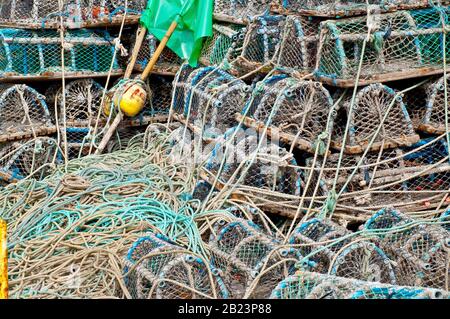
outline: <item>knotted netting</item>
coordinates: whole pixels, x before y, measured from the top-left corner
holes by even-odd
[[[48,101],[54,110],[56,104],[58,114],[55,115],[59,124],[61,133],[63,137],[61,141],[61,146],[64,150],[67,141],[67,155],[69,159],[77,158],[84,155],[88,152],[91,139],[91,134],[96,124],[98,123],[101,128],[107,123],[103,117],[97,122],[97,117],[99,111],[104,89],[102,85],[92,79],[81,79],[68,82],[65,86],[65,92],[63,93],[61,84],[49,87],[46,94]]]
[[[401,96],[396,94],[394,90],[382,84],[372,84],[360,90],[357,94],[354,100],[350,94],[345,97],[340,104],[335,122],[332,139],[333,141],[332,146],[340,150],[341,147],[345,147],[345,151],[350,154],[361,153],[367,148],[371,150],[378,150],[384,148],[390,148],[400,146],[409,146],[419,141],[420,137],[415,133],[413,125]],[[348,122],[347,140],[344,141],[344,138]]]
[[[119,74],[123,72],[114,55],[115,47],[112,39],[107,31],[95,31],[84,29],[66,31],[64,35],[64,44],[62,44],[59,32],[52,30],[43,30],[35,31],[16,29],[0,29],[0,76],[7,79],[40,78],[59,78],[64,70],[66,78],[70,78],[94,76],[107,76],[112,63],[111,74]],[[62,49],[64,45],[64,67],[62,61]]]
[[[156,74],[170,75],[174,75],[178,70],[183,62],[181,58],[176,55],[173,51],[168,48],[164,48],[162,53],[159,58],[152,72]],[[159,40],[155,36],[150,33],[147,33],[143,41],[139,51],[134,69],[138,72],[143,72],[145,68],[154,54],[159,44]],[[135,43],[136,38],[136,34],[132,38],[132,44]],[[134,44],[133,44],[131,48],[130,52],[132,52],[134,48]]]
[[[320,20],[305,17],[295,16],[287,16],[282,34],[282,38],[278,56],[276,62],[276,67],[288,72],[293,72],[299,74],[309,74],[313,72],[316,65],[317,46],[319,37],[319,32]]]
[[[301,272],[282,280],[272,292],[271,299],[446,299],[450,296],[447,291],[427,288],[416,287],[398,286],[379,283],[375,283],[323,274],[308,272]]]
[[[393,209],[385,209],[380,211],[369,219],[364,226],[364,230],[369,230],[376,234],[380,237],[380,244],[391,260],[395,261],[396,265],[395,270],[398,284],[405,285],[437,288],[440,289],[447,289],[449,284],[449,266],[450,262],[449,251],[449,247],[450,233],[441,227],[434,225],[422,223],[418,223],[409,217]]]
[[[368,212],[381,209],[391,204],[405,212],[414,212],[442,207],[445,202],[450,184],[450,175],[449,156],[446,137],[443,135],[439,137],[423,139],[410,147],[387,149],[381,149],[375,152],[366,152],[360,155],[344,155],[340,161],[340,154],[331,154],[325,158],[314,161],[312,157],[306,160],[307,168],[304,169],[306,174],[313,173],[313,181],[318,182],[323,193],[330,195],[334,191],[339,195],[337,200],[338,206],[343,205],[347,211],[362,209]]]
[[[347,278],[352,278],[372,282],[378,282],[392,284],[398,284],[394,270],[394,265],[384,251],[375,243],[368,241],[358,241],[360,242],[347,244],[336,254],[336,257],[329,270],[329,274]]]
[[[244,26],[236,24],[216,23],[213,26],[213,33],[212,37],[208,37],[203,44],[201,55],[199,60],[202,64],[207,66],[216,65],[221,65],[225,68],[227,63],[233,62],[240,54],[247,29]]]
[[[377,15],[368,20],[367,17],[362,17],[322,22],[317,65],[315,72],[316,76],[326,83],[344,87],[353,87],[359,74],[358,81],[360,85],[365,84],[423,76],[433,74],[442,73],[443,63],[449,56],[447,38],[443,36],[449,25],[448,8],[442,7],[410,11],[400,11],[392,13]],[[446,48],[445,53],[442,48]]]
[[[9,27],[32,28],[40,29],[45,28],[57,28],[61,23],[61,17],[65,27],[72,28],[77,28],[108,25],[120,24],[124,18],[126,23],[136,23],[139,19],[141,11],[145,9],[146,1],[142,0],[93,0],[89,1],[71,0],[56,1],[34,0],[0,0],[0,25]]]
[[[450,209],[449,209],[443,213],[440,219],[443,224],[441,225],[448,231],[450,231]]]
[[[126,266],[124,270],[125,276],[125,283],[133,298],[142,299],[201,299],[217,297],[220,298],[227,298],[228,293],[217,271],[209,265],[205,263],[204,259],[190,254],[181,247],[170,242],[163,236],[150,234],[137,240],[129,251],[125,262]]]
[[[39,137],[34,139],[8,142],[0,145],[0,178],[7,181],[12,182],[20,180],[25,178],[31,176],[37,179],[41,179],[51,172],[53,167],[60,159],[58,145],[55,139],[47,137]]]
[[[386,12],[394,10],[411,9],[425,7],[429,4],[428,0],[352,0],[348,1],[334,0],[310,0],[306,1],[290,0],[275,0],[273,11],[287,13],[295,13],[305,15],[327,17],[341,17],[359,15],[370,13],[377,13]]]
[[[256,135],[246,135],[244,131],[240,129],[233,137],[233,129],[225,134],[223,141],[216,144],[203,168],[211,175],[210,181],[216,181],[222,185],[227,185],[235,189],[245,189],[247,194],[274,200],[285,195],[296,196],[301,194],[303,182],[303,176],[292,154],[274,143]],[[232,138],[226,137],[232,134]]]
[[[22,84],[2,84],[0,87],[0,143],[7,141],[22,139],[28,137],[35,137],[53,133],[57,130],[54,125],[46,102],[45,97],[29,86]]]
[[[270,8],[272,0],[215,0],[214,3],[214,17],[216,20],[235,23],[239,24],[243,24],[247,23],[252,18],[260,15],[268,11]]]
[[[171,102],[172,96],[172,90],[173,86],[172,79],[165,77],[156,75],[152,75],[147,82],[152,93],[151,100],[151,105],[142,112],[139,116],[164,115],[168,114],[170,109]]]
[[[246,119],[245,124],[256,129],[263,127],[267,125],[271,127],[269,134],[273,137],[277,137],[287,142],[295,145],[300,149],[315,153],[314,144],[322,133],[330,133],[332,128],[333,118],[329,117],[333,105],[333,101],[329,92],[318,82],[297,80],[293,78],[287,78],[283,76],[273,76],[258,84],[252,98],[247,105],[243,113],[248,115],[251,119]]]
[[[270,70],[274,64],[275,65],[279,49],[283,34],[285,17],[283,16],[262,15],[254,18],[246,28],[246,33],[241,48],[236,48],[237,57],[233,64],[233,68],[239,73],[245,74],[259,68],[263,71]]]
[[[218,68],[210,67],[199,68],[194,70],[187,65],[183,65],[176,77],[174,83],[174,98],[172,102],[173,110],[179,114],[183,114],[186,120],[191,123],[200,128],[204,128],[205,131],[219,129],[225,131],[236,124],[235,115],[243,110],[246,101],[250,98],[251,92],[251,88],[246,83],[239,79]]]
[[[267,298],[272,290],[279,281],[295,271],[294,266],[299,257],[298,251],[295,249],[281,247],[280,243],[266,233],[260,228],[248,220],[242,219],[236,219],[229,222],[219,221],[217,233],[210,241],[211,259],[212,264],[218,269],[230,294],[230,298],[241,298],[245,295],[251,298]]]
[[[301,255],[306,258],[302,263],[304,267],[310,267],[314,272],[327,273],[337,251],[348,241],[344,239],[340,241],[336,240],[351,233],[343,227],[329,220],[314,218],[301,224],[295,230],[289,239],[289,244],[294,245],[299,245],[298,249]]]
[[[449,79],[449,75],[444,76],[446,80],[444,84],[444,77],[430,79],[430,80],[417,88],[406,93],[405,98],[408,110],[415,129],[428,134],[444,134],[450,126],[450,116],[448,116],[447,123],[446,122],[446,103],[448,109],[450,100],[445,101],[446,99],[445,86],[450,84]],[[447,110],[447,113],[450,114],[450,110]]]

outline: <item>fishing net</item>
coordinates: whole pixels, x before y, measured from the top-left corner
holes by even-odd
[[[173,51],[166,47],[163,51],[156,64],[152,72],[152,73],[156,74],[169,75],[173,75],[176,73],[183,62],[181,58],[176,55]],[[159,44],[159,40],[150,33],[147,33],[143,41],[137,57],[136,63],[134,69],[139,72],[143,72],[150,60],[154,54]],[[132,36],[132,43],[135,43],[136,35]],[[131,53],[134,49],[134,44],[131,49]]]
[[[329,84],[345,87],[354,87],[356,76],[360,73],[358,80],[360,85],[385,81],[389,81],[434,74],[442,72],[444,58],[448,58],[448,52],[443,53],[443,47],[449,48],[449,45],[443,36],[444,29],[448,27],[448,8],[430,8],[421,10],[409,11],[403,11],[373,16],[368,22],[366,17],[362,17],[324,22],[321,27],[320,43],[318,67],[315,72],[317,77]],[[370,26],[370,36],[368,37],[368,26]],[[359,71],[360,60],[363,61]],[[364,47],[367,38],[369,39]]]
[[[112,74],[119,74],[123,71],[114,57],[115,47],[112,37],[105,31],[93,31],[85,29],[67,31],[64,35],[64,69],[62,63],[62,46],[59,32],[51,30],[34,31],[15,29],[1,29],[0,34],[0,75],[9,79],[19,79],[36,77],[41,78],[59,78],[64,70],[66,78],[97,76],[103,76],[107,75],[112,63]]]
[[[425,7],[429,4],[427,0],[368,0],[339,1],[331,0],[315,0],[307,1],[285,0],[276,0],[274,6],[274,11],[285,13],[296,13],[306,15],[328,17],[340,17],[367,14],[368,13],[378,13],[404,9],[411,9]]]
[[[239,51],[242,47],[246,32],[247,29],[243,26],[235,24],[227,24],[223,23],[221,24],[215,23],[213,26],[213,35],[205,40],[199,61],[205,66],[218,65],[223,65],[225,68],[227,63],[233,62],[239,55]]]
[[[241,298],[246,294],[251,298],[267,298],[272,290],[279,281],[295,271],[294,266],[299,257],[298,252],[294,249],[281,248],[279,243],[267,235],[257,226],[248,220],[240,219],[236,219],[230,222],[220,221],[217,233],[210,243],[211,255],[211,262],[219,271],[230,294],[230,298]]]
[[[41,179],[48,174],[59,159],[58,154],[58,147],[57,143],[54,139],[46,137],[38,137],[37,139],[8,142],[4,144],[0,144],[0,177],[7,181],[16,181],[31,176],[37,179]]]
[[[171,147],[167,140],[172,128],[164,124],[152,124],[141,140],[130,144],[126,150],[104,155],[93,155],[71,161],[63,166],[58,166],[43,182],[30,179],[16,184],[12,184],[0,190],[0,217],[8,222],[9,290],[11,298],[133,298],[124,281],[125,257],[135,241],[152,233],[161,233],[177,243],[178,249],[186,255],[197,257],[206,256],[204,237],[209,229],[208,225],[220,218],[232,218],[231,214],[225,209],[216,206],[213,211],[199,209],[188,195],[194,187],[194,181],[188,177],[190,173],[185,164],[172,164],[167,154]],[[217,277],[206,259],[194,260],[175,259],[166,265],[167,274],[161,274],[167,285],[157,289],[162,296],[171,296],[180,285],[171,285],[170,278],[177,273],[175,269],[198,271],[198,278],[205,278],[205,290],[208,282],[214,282]],[[222,287],[218,281],[209,286],[220,296]],[[196,296],[203,297],[201,287],[197,287]],[[206,273],[210,267],[213,280]],[[215,297],[212,292],[207,297]]]
[[[446,83],[444,83],[444,77],[436,79],[434,78],[415,89],[410,91],[405,94],[405,99],[410,116],[416,130],[426,133],[433,134],[444,134],[447,130],[447,124],[450,128],[450,116],[448,117],[446,126],[446,115],[445,86],[450,84],[449,79],[449,75],[446,75]],[[450,114],[449,109],[446,113]]]
[[[273,291],[271,297],[273,299],[444,299],[448,298],[448,292],[441,290],[425,288],[388,285],[389,284],[374,283],[322,274],[307,272],[302,272],[289,277],[282,281],[278,285]]]
[[[288,16],[286,19],[281,41],[279,54],[276,61],[276,66],[284,71],[291,72],[303,75],[312,73],[316,65],[317,46],[319,37],[319,20],[310,18],[294,16]]]
[[[263,127],[267,125],[272,127],[269,133],[272,137],[276,137],[285,142],[295,145],[300,149],[315,153],[314,144],[322,133],[325,133],[332,128],[332,121],[328,118],[333,105],[333,101],[328,91],[319,82],[305,81],[297,80],[293,78],[284,78],[280,76],[274,76],[257,85],[255,96],[247,106],[243,113],[248,113],[251,119],[246,119],[245,124],[256,129]]]
[[[397,95],[393,89],[381,84],[372,84],[360,90],[357,94],[355,100],[349,94],[343,100],[339,108],[334,127],[332,139],[333,141],[332,146],[337,149],[344,147],[346,152],[351,154],[362,153],[368,146],[371,151],[401,146],[409,146],[419,141],[420,137],[415,132],[411,120],[401,97]],[[346,142],[343,140],[349,118],[350,118],[350,125],[348,129]]]
[[[404,285],[428,287],[443,289],[449,286],[449,268],[450,258],[448,253],[449,249],[449,232],[437,226],[419,223],[393,209],[386,209],[380,211],[366,222],[363,229],[372,231],[379,236],[381,240],[380,244],[386,252],[390,258],[396,262],[395,272],[396,271],[398,283]]]
[[[28,137],[35,137],[54,133],[56,129],[52,122],[51,116],[44,97],[31,87],[24,85],[2,84],[0,87],[0,143],[12,140],[22,139]]]
[[[174,91],[173,109],[180,114],[184,115],[185,119],[199,128],[203,128],[206,134],[210,134],[215,135],[220,134],[236,124],[235,115],[243,110],[245,103],[249,98],[251,94],[251,88],[241,80],[240,80],[220,69],[212,67],[201,68],[193,70],[188,66],[183,65],[176,77],[174,84]]]
[[[58,1],[30,0],[2,0],[0,3],[0,25],[9,27],[34,28],[38,29],[45,28],[57,28],[60,24],[60,19],[62,16],[64,26],[71,28],[79,28],[97,26],[120,24],[125,17],[124,14],[126,13],[125,23],[136,23],[142,10],[145,9],[146,1],[140,0],[96,0],[90,1],[62,0],[62,8]]]
[[[216,20],[235,23],[241,24],[245,24],[252,18],[259,15],[265,13],[269,8],[270,10],[271,0],[242,0],[238,1],[234,0],[218,0],[214,2],[214,17]]]
[[[228,294],[222,281],[217,275],[217,271],[205,264],[204,260],[193,255],[189,254],[180,247],[170,243],[163,237],[150,234],[148,236],[138,239],[129,251],[126,260],[126,266],[124,270],[125,275],[125,282],[133,298],[144,299],[200,299],[216,297],[221,298],[226,298]],[[218,295],[214,296],[217,290]]]

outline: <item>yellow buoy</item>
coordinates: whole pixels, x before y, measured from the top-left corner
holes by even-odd
[[[139,114],[142,110],[144,108],[147,97],[147,93],[145,89],[138,83],[136,83],[131,81],[123,85],[123,87],[115,92],[113,100],[115,105],[119,107],[126,116],[133,117]]]

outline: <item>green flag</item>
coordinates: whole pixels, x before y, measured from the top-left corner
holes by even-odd
[[[212,35],[213,0],[149,0],[148,4],[141,17],[140,22],[151,33],[160,40],[163,38],[173,21],[177,20],[178,24],[177,28],[168,42],[167,46],[182,58],[188,60],[191,66],[196,66],[200,55],[203,42],[203,38]]]

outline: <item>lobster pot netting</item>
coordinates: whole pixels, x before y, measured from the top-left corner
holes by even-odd
[[[169,114],[171,102],[172,94],[172,81],[165,77],[156,75],[152,75],[148,80],[148,84],[152,93],[151,100],[151,106],[146,109],[140,114],[145,116]]]
[[[428,0],[422,0],[355,0],[345,1],[337,0],[311,0],[307,1],[289,0],[276,0],[274,6],[274,11],[285,13],[296,13],[304,15],[328,17],[340,17],[369,14],[376,14],[378,13],[401,9],[409,9],[425,7],[428,5]]]
[[[52,30],[33,31],[16,29],[1,29],[0,34],[0,75],[8,79],[15,78],[43,77],[54,78],[60,77],[63,71],[60,33]],[[103,76],[107,75],[112,63],[112,74],[121,74],[122,70],[114,56],[115,46],[112,39],[106,31],[94,31],[83,29],[79,30],[67,31],[64,38],[64,69],[66,78],[97,76]]]
[[[38,137],[37,139],[10,142],[0,145],[0,177],[5,180],[12,181],[16,181],[31,176],[37,179],[41,179],[51,172],[52,167],[59,160],[57,143],[54,139],[46,137]]]
[[[243,26],[235,24],[221,24],[215,23],[213,26],[213,35],[205,40],[202,49],[201,55],[199,60],[201,64],[206,66],[217,65],[222,65],[235,60],[239,56],[239,52],[242,47],[246,32],[247,29]]]
[[[440,219],[440,220],[442,223],[442,227],[448,231],[450,231],[450,209],[449,209],[443,213]]]
[[[305,17],[289,16],[285,20],[285,26],[282,32],[282,37],[279,54],[276,61],[276,66],[284,71],[301,74],[309,74],[313,72],[316,65],[317,46],[319,37],[318,38],[320,20]]]
[[[21,139],[25,137],[35,137],[41,135],[46,135],[57,131],[52,123],[51,116],[44,97],[31,87],[24,85],[0,84],[0,143],[10,140]]]
[[[433,225],[421,224],[417,224],[410,218],[393,209],[384,209],[379,212],[369,219],[363,227],[366,230],[372,231],[379,236],[381,240],[380,245],[383,247],[390,259],[396,262],[395,270],[398,283],[404,285],[428,287],[443,289],[449,286],[449,265],[450,261],[448,253],[450,236],[450,233],[441,227]]]
[[[445,299],[449,297],[448,292],[444,290],[414,287],[398,286],[379,283],[375,283],[323,274],[308,272],[302,272],[287,278],[279,283],[277,287],[272,292],[271,299]]]
[[[321,159],[317,161],[315,168],[311,168],[314,159],[310,158],[306,161],[308,168],[304,170],[315,175],[311,178],[315,183],[319,182],[323,193],[328,195],[332,190],[337,175],[336,192],[342,192],[337,204],[342,204],[348,207],[355,207],[369,211],[382,208],[389,204],[401,208],[405,211],[415,212],[420,210],[436,208],[447,193],[450,186],[450,170],[447,144],[444,136],[436,139],[426,139],[419,142],[410,147],[393,149],[367,153],[364,157],[360,155],[345,155],[342,159],[339,171],[337,171],[339,159],[339,154],[332,154],[328,156],[325,165]]]
[[[137,23],[141,12],[145,9],[146,1],[142,0],[93,0],[89,1],[67,0],[62,0],[62,7],[60,7],[59,1],[31,0],[0,0],[0,25],[10,27],[43,29],[41,28],[58,28],[60,24],[60,17],[63,17],[63,23],[65,27],[72,28],[77,28],[118,24],[122,22],[126,13],[125,23]]]
[[[363,17],[323,22],[321,28],[319,57],[318,66],[315,71],[316,76],[326,83],[344,87],[353,87],[358,73],[359,65],[362,58],[362,66],[360,72],[359,85],[423,76],[442,72],[444,58],[449,59],[449,43],[444,43],[444,27],[448,28],[448,8],[437,9],[431,8],[414,11],[400,11],[392,13],[373,16],[367,24],[367,18]],[[368,35],[368,25],[371,25],[371,33],[364,52],[363,44]],[[446,46],[446,53],[442,48]]]
[[[64,118],[68,126],[76,126],[93,124],[96,120],[100,106],[104,89],[99,83],[91,79],[82,79],[69,82],[65,86],[65,105],[63,105],[63,94],[61,84],[58,88],[52,87],[48,90],[49,103],[54,103],[55,98],[57,100],[58,112],[58,117],[61,124]]]
[[[337,252],[341,247],[349,241],[345,240],[338,240],[342,237],[351,233],[343,227],[338,225],[335,223],[328,220],[322,220],[314,218],[306,222],[300,224],[294,231],[289,240],[289,244],[294,245],[300,245],[298,249],[300,253],[305,259],[302,263],[302,267],[308,267],[315,272],[326,273],[328,272],[330,265]]]
[[[278,282],[295,271],[294,266],[299,257],[297,250],[286,248],[281,248],[279,243],[274,239],[265,233],[260,228],[250,221],[242,219],[236,219],[230,222],[219,221],[217,236],[213,237],[210,243],[211,255],[211,262],[219,271],[232,298],[241,298],[247,293],[250,298],[268,298],[272,290]]]
[[[245,74],[259,68],[263,71],[270,70],[276,62],[277,56],[283,33],[285,17],[279,16],[264,15],[253,19],[246,29],[246,33],[241,48],[237,47],[236,49],[237,57],[232,65],[234,70],[240,74]]]
[[[152,73],[158,74],[162,74],[173,75],[176,73],[183,62],[181,58],[176,55],[173,51],[168,48],[164,48],[164,49],[155,66]],[[154,54],[159,44],[159,42],[157,38],[151,34],[147,33],[140,48],[134,68],[137,72],[143,72],[150,60]],[[132,43],[135,43],[136,36],[132,39]],[[134,48],[133,44],[131,52]]]
[[[446,75],[446,84],[444,81],[444,77],[437,79],[433,79],[417,88],[406,93],[404,98],[407,104],[408,111],[410,115],[415,129],[430,134],[444,134],[450,126],[450,99],[447,99],[447,111],[446,111],[445,90],[445,86],[449,87],[449,75]],[[448,117],[446,126],[446,113]]]
[[[270,7],[272,0],[215,0],[214,3],[214,19],[220,21],[230,22],[240,24],[245,24],[249,22],[253,17],[258,16],[266,12]]]
[[[222,281],[217,275],[217,272],[208,265],[200,258],[189,254],[183,251],[184,249],[169,242],[165,239],[157,235],[149,234],[148,236],[138,239],[129,251],[125,261],[125,283],[133,298],[138,299],[203,299],[211,298],[215,295],[220,298],[226,298],[227,294]]]
[[[339,150],[345,145],[345,152],[351,154],[360,153],[364,152],[371,142],[370,150],[376,150],[401,146],[409,146],[419,141],[420,137],[415,132],[411,120],[401,97],[395,94],[394,90],[382,84],[372,84],[362,89],[358,92],[354,101],[353,109],[351,108],[352,98],[350,94],[345,97],[340,105],[334,127],[331,146]],[[350,119],[350,123],[347,135],[347,140],[343,143],[344,135],[348,119]]]
[[[246,101],[250,98],[251,92],[251,88],[242,81],[219,69],[208,67],[193,70],[188,66],[183,65],[175,80],[174,89],[175,90],[173,103],[175,112],[182,114],[191,123],[200,128],[203,128],[207,133],[210,132],[214,135],[225,131],[236,124],[235,114],[241,112],[244,107]]]
[[[220,184],[227,184],[236,189],[245,189],[246,193],[274,200],[278,198],[298,196],[301,192],[303,185],[302,174],[295,161],[292,154],[275,144],[269,141],[259,141],[257,137],[253,135],[247,135],[242,131],[238,131],[234,138],[225,139],[224,143],[217,143],[204,167]]]
[[[58,121],[60,125],[60,132],[65,137],[61,139],[61,148],[65,149],[64,143],[67,139],[67,154],[69,159],[78,158],[83,155],[87,155],[91,141],[90,136],[94,129],[99,111],[104,90],[103,86],[91,79],[79,79],[67,83],[65,87],[65,105],[64,103],[62,87],[60,84],[49,87],[46,93],[47,99],[54,113],[54,105],[56,101]],[[106,120],[102,117],[98,123],[99,131],[106,124]]]
[[[342,277],[351,278],[373,282],[380,282],[394,284],[396,283],[395,274],[389,260],[383,251],[378,247],[376,243],[368,241],[360,241],[356,243],[349,243],[350,239],[343,239],[341,238],[351,233],[344,228],[331,222],[313,219],[298,226],[289,242],[292,244],[299,244],[303,246],[300,250],[303,257],[302,263],[303,267],[308,268],[317,272],[328,273]]]
[[[280,139],[289,139],[286,142],[295,144],[299,148],[314,153],[314,144],[317,140],[320,134],[332,129],[332,120],[328,126],[329,114],[333,105],[333,101],[328,91],[318,82],[296,80],[292,78],[287,78],[280,80],[275,78],[272,82],[270,78],[261,84],[262,89],[256,92],[260,98],[255,98],[248,107],[250,115],[257,122],[253,124],[254,128],[263,125],[269,125],[279,130]],[[271,130],[270,134],[274,137],[277,131]],[[250,125],[253,123],[245,123]]]

